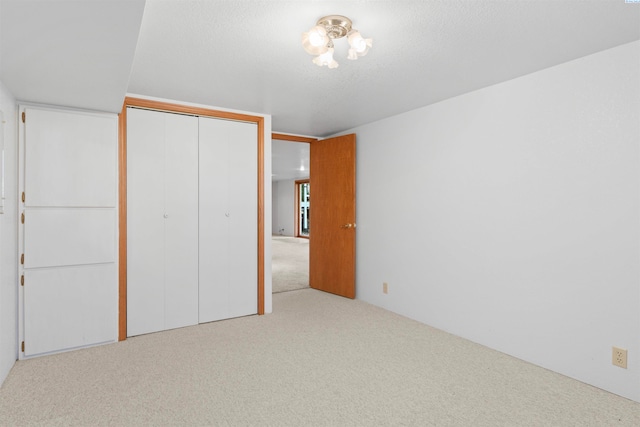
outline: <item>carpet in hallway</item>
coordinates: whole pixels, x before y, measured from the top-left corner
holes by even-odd
[[[309,264],[309,239],[281,236],[272,236],[272,281],[273,293],[285,292],[309,287],[309,278],[308,274]]]

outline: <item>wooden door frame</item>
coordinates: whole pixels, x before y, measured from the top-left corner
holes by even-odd
[[[272,140],[280,140],[285,141],[296,142],[311,143],[318,140],[317,138],[292,135],[280,133],[272,133]]]
[[[119,182],[119,294],[118,337],[119,341],[125,340],[127,336],[127,139],[127,107],[136,107],[150,110],[185,114],[254,123],[257,123],[258,162],[257,166],[258,176],[258,199],[257,203],[258,209],[257,216],[258,238],[257,244],[258,258],[258,281],[257,285],[258,301],[257,313],[260,315],[264,314],[264,185],[264,117],[216,110],[205,108],[130,97],[126,97],[119,117],[118,146]]]

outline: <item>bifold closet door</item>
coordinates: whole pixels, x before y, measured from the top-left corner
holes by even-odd
[[[253,314],[257,312],[257,124],[201,117],[199,121],[199,201],[200,238],[199,246],[199,322],[205,322]]]
[[[127,224],[128,228],[127,249],[127,335],[131,336],[190,325],[198,324],[198,117],[130,108],[127,112]]]

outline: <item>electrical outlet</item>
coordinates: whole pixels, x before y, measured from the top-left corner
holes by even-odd
[[[627,350],[625,349],[618,348],[614,346],[612,349],[612,364],[619,367],[627,369]]]
[[[383,282],[383,292],[384,294],[388,294],[388,286],[387,282]]]

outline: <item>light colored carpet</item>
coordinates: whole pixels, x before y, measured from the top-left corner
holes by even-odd
[[[272,292],[276,293],[300,289],[309,288],[309,239],[280,236],[272,236]]]
[[[0,391],[0,425],[106,425],[325,426],[372,426],[377,425],[459,426],[640,426],[640,404],[633,402],[367,304],[308,289],[273,295],[274,314],[246,317],[135,337],[120,343],[18,362]]]

